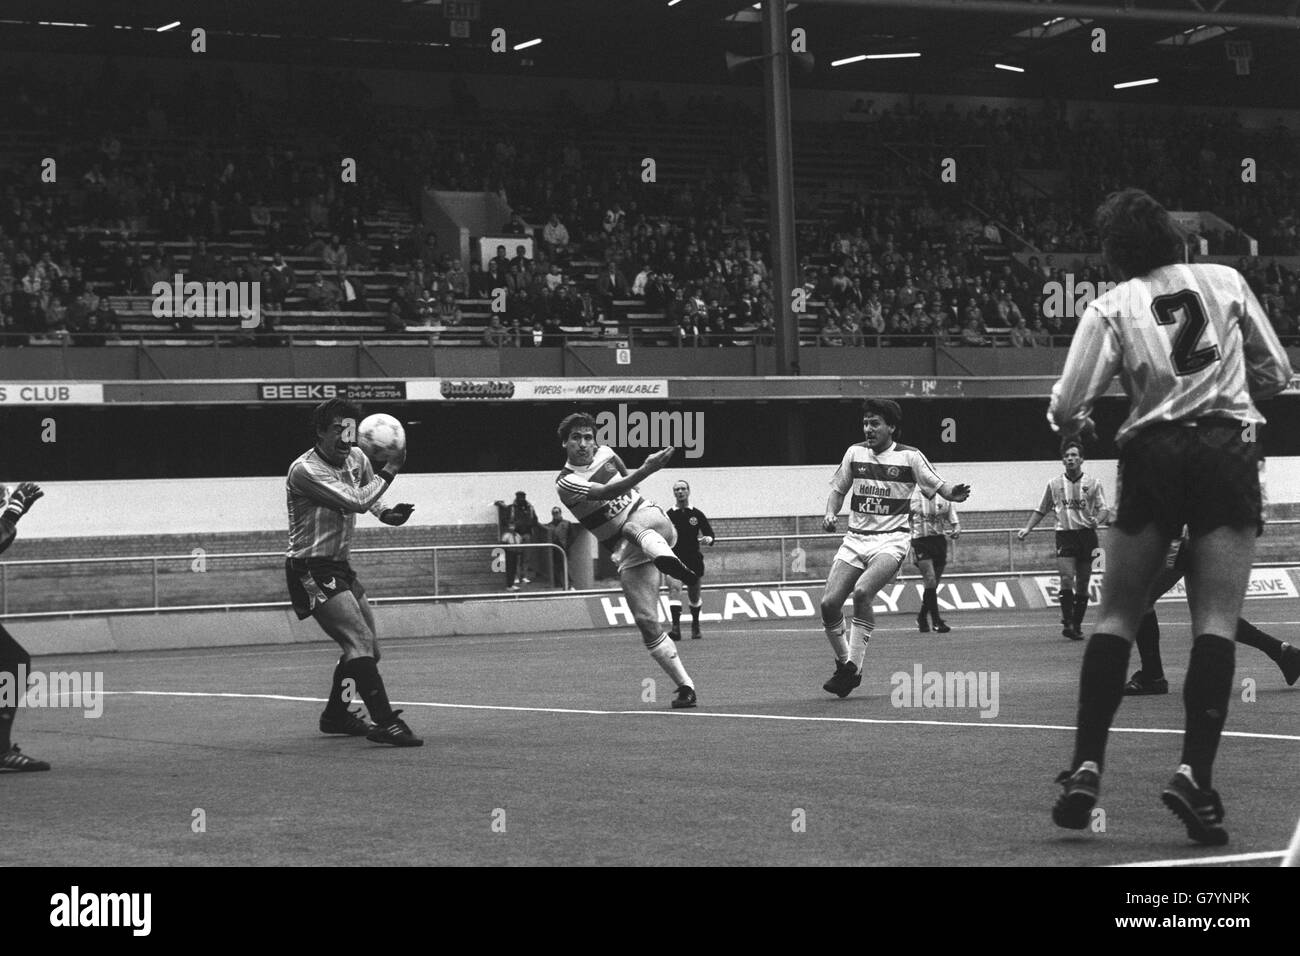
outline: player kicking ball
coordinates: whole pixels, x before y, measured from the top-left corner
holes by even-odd
[[[597,445],[595,418],[584,413],[575,413],[562,420],[557,433],[568,460],[556,479],[557,494],[579,522],[609,550],[618,566],[620,584],[648,653],[673,680],[677,688],[671,707],[677,709],[697,707],[697,693],[668,632],[659,626],[659,591],[661,571],[690,585],[699,579],[671,550],[677,533],[662,510],[642,497],[636,486],[666,465],[675,450],[668,448],[652,453],[640,467],[631,473],[610,447]]]
[[[414,511],[412,503],[386,507],[382,496],[406,461],[405,446],[397,447],[377,475],[363,450],[356,446],[359,406],[337,397],[319,405],[312,414],[316,445],[293,461],[288,473],[287,489],[290,541],[286,562],[286,578],[293,607],[300,621],[312,616],[343,651],[334,673],[328,701],[318,723],[322,734],[364,736],[372,742],[401,747],[419,747],[423,743],[391,707],[378,666],[380,655],[375,621],[364,590],[349,562],[350,546],[357,514],[369,511],[387,525],[402,526]],[[373,721],[373,725],[351,714],[344,699],[346,681],[351,681]]]
[[[823,522],[824,531],[835,532],[837,514],[851,490],[848,531],[831,567],[820,606],[823,625],[835,657],[835,672],[822,688],[842,699],[861,684],[867,646],[876,621],[871,607],[878,592],[896,575],[909,550],[911,535],[909,528],[911,501],[915,491],[961,503],[970,496],[969,485],[945,483],[918,449],[894,441],[902,420],[900,405],[890,400],[871,399],[864,401],[862,422],[865,441],[849,447],[832,479]],[[849,640],[844,637],[843,605],[852,594],[854,612]]]
[[[1154,603],[1183,578],[1187,570],[1188,539],[1184,528],[1184,535],[1162,569],[1153,588],[1155,598],[1139,624],[1135,642],[1140,656],[1141,668],[1133,674],[1124,688],[1124,696],[1164,695],[1168,693],[1168,682],[1165,677],[1159,648],[1160,632]],[[1287,685],[1292,687],[1300,677],[1300,648],[1273,637],[1243,619],[1238,619],[1235,634],[1236,642],[1260,650],[1278,666]]]
[[[1053,427],[1069,437],[1087,425],[1092,406],[1119,374],[1130,401],[1129,414],[1115,437],[1119,450],[1119,503],[1107,550],[1107,570],[1096,631],[1086,644],[1080,677],[1075,746],[1069,769],[1056,778],[1063,790],[1052,810],[1053,821],[1062,828],[1086,829],[1098,797],[1108,733],[1122,696],[1131,648],[1171,542],[1188,528],[1187,591],[1194,637],[1184,686],[1185,730],[1180,764],[1160,796],[1198,844],[1227,844],[1222,800],[1212,786],[1213,766],[1232,694],[1236,634],[1258,536],[1263,526],[1259,467],[1263,456],[1256,432],[1265,422],[1254,403],[1284,391],[1292,374],[1290,362],[1262,308],[1241,274],[1226,265],[1182,263],[1185,242],[1166,210],[1144,191],[1130,189],[1111,194],[1097,210],[1096,222],[1107,264],[1121,281],[1116,288],[1092,301],[1081,317],[1061,378],[1053,388],[1048,417]]]

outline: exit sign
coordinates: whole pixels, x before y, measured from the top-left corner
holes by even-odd
[[[479,0],[444,0],[443,9],[445,18],[455,20],[478,21],[481,17],[481,5]]]

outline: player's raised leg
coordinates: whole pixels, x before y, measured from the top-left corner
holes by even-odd
[[[872,557],[867,568],[856,581],[853,592],[853,604],[854,610],[849,643],[850,660],[857,672],[856,686],[860,684],[868,644],[875,625],[875,619],[872,607],[877,594],[898,572],[901,562],[896,554],[882,553]]]
[[[620,580],[631,612],[644,644],[650,655],[671,678],[677,689],[672,705],[674,709],[696,707],[697,699],[693,683],[681,660],[674,642],[660,625],[658,611],[659,571],[651,562],[623,569],[620,573]]]

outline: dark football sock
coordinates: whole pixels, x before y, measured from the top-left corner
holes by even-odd
[[[680,604],[670,604],[670,610],[672,622],[672,626],[675,630],[679,627],[681,614],[681,608]]]
[[[1164,675],[1159,646],[1160,632],[1156,612],[1152,609],[1144,615],[1139,624],[1136,639],[1136,643],[1140,658],[1140,665],[1143,676],[1146,680],[1162,679]]]
[[[344,659],[340,658],[333,672],[331,688],[325,710],[326,714],[332,717],[343,717],[348,711],[347,705],[343,698],[344,668],[345,664]]]
[[[1280,663],[1283,647],[1283,642],[1261,631],[1243,619],[1238,619],[1235,635],[1237,642],[1258,649],[1276,663]]]
[[[923,592],[923,599],[922,616],[929,615],[932,620],[939,618],[939,613],[937,605],[937,588],[925,588]]]
[[[1074,590],[1070,589],[1061,589],[1059,596],[1063,624],[1072,624],[1073,618]]]
[[[1087,643],[1081,671],[1075,752],[1071,769],[1077,769],[1083,761],[1094,761],[1099,769],[1103,767],[1106,742],[1111,723],[1121,701],[1130,653],[1130,643],[1117,635],[1098,632],[1094,634]]]
[[[699,618],[702,607],[702,603],[700,604],[690,605],[691,617],[693,626],[698,626]]]
[[[10,749],[11,745],[11,737],[12,727],[17,711],[17,707],[0,707],[0,754]]]
[[[1203,633],[1195,638],[1184,686],[1186,721],[1182,761],[1191,767],[1196,784],[1203,789],[1210,789],[1213,764],[1227,714],[1229,700],[1232,692],[1235,660],[1235,645],[1231,639]]]
[[[1080,590],[1076,592],[1073,603],[1073,619],[1076,630],[1082,630],[1082,623],[1087,611],[1089,596],[1086,581]]]
[[[352,677],[356,684],[358,691],[373,721],[380,726],[387,724],[394,716],[383,681],[373,658],[362,657],[353,659],[345,663],[343,669],[344,677]]]

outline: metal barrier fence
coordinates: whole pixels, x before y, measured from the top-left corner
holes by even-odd
[[[211,553],[198,549],[188,554],[25,560],[0,562],[0,615],[9,615],[12,585],[26,567],[37,572],[25,579],[23,591],[35,603],[47,603],[56,596],[70,598],[75,590],[92,599],[99,595],[107,606],[76,609],[86,614],[127,608],[147,610],[197,606],[189,604],[164,603],[164,587],[179,573],[185,584],[173,588],[182,598],[218,589],[254,598],[260,591],[275,602],[284,603],[283,551]],[[352,555],[381,555],[379,562],[371,562],[360,577],[383,580],[387,571],[405,562],[404,583],[427,586],[432,581],[432,598],[467,596],[447,593],[443,580],[447,569],[473,559],[471,574],[480,579],[494,573],[483,569],[479,553],[514,551],[523,560],[525,551],[548,552],[552,561],[559,560],[563,586],[546,590],[558,592],[568,589],[568,554],[556,543],[486,544],[371,548],[353,549]],[[209,564],[229,560],[254,561],[254,565],[223,572],[209,572]],[[127,570],[130,565],[148,565],[149,599],[128,600],[144,590],[143,574]],[[195,574],[221,575],[221,582],[196,584]],[[233,607],[269,603],[265,601],[223,602],[221,606]],[[72,573],[50,577],[47,572],[57,567],[76,568]],[[412,568],[408,559],[427,554],[430,562]],[[87,578],[86,586],[74,588],[76,581]],[[382,556],[395,556],[400,562],[384,561]],[[82,569],[94,571],[88,576]]]
[[[209,554],[198,549],[190,554],[0,561],[0,614],[10,616],[110,613],[126,610],[152,610],[281,606],[287,603],[280,573],[284,556],[280,551]],[[568,555],[556,543],[494,544],[356,548],[352,553],[371,557],[360,570],[362,579],[395,587],[401,595],[377,600],[437,600],[501,596],[501,591],[484,591],[482,585],[494,572],[483,567],[482,554],[513,549],[516,554],[558,552],[564,586],[552,587],[546,582],[517,596],[542,596],[567,591]],[[796,533],[719,537],[708,551],[708,587],[793,584],[812,585],[823,582],[844,534]],[[1040,526],[1023,543],[1016,539],[1017,528],[969,529],[949,545],[949,570],[973,573],[1055,573],[1054,546]],[[240,568],[209,571],[208,564],[236,560],[253,562]],[[11,589],[19,582],[24,608],[11,611]],[[1289,540],[1278,556],[1294,563],[1295,543]],[[1300,527],[1300,519],[1269,521],[1268,526]],[[148,564],[147,577],[129,566]],[[49,575],[56,568],[69,568],[71,573]],[[609,588],[598,588],[586,593],[608,593]],[[473,586],[457,590],[456,582]]]

